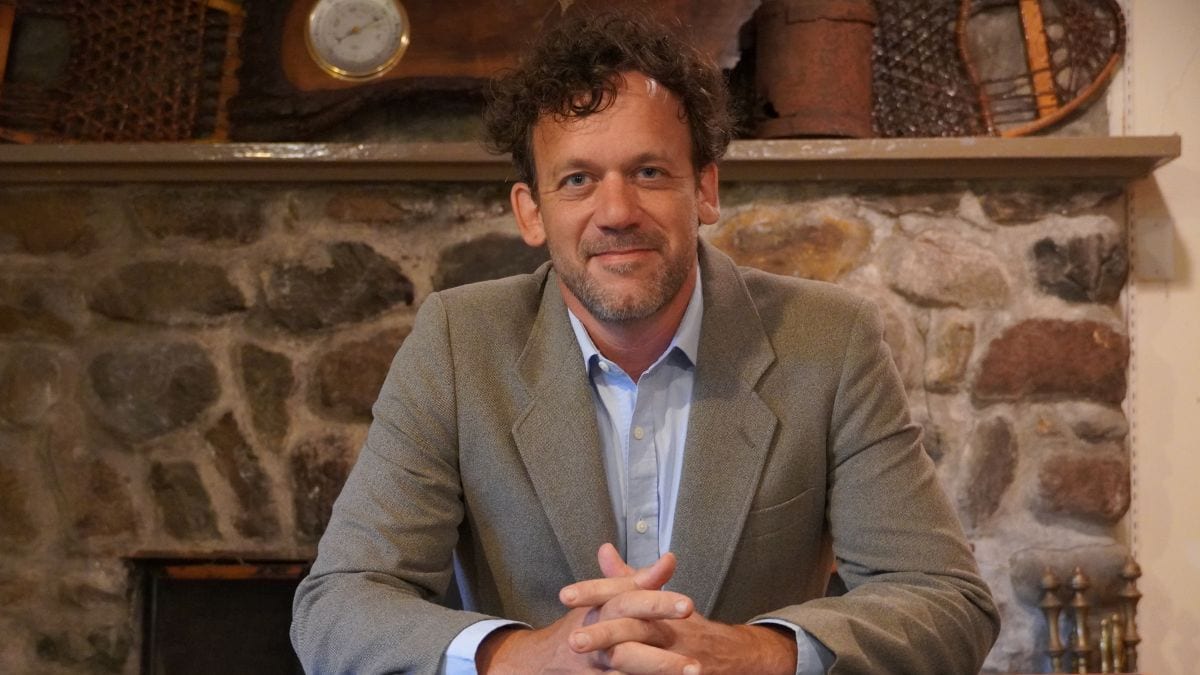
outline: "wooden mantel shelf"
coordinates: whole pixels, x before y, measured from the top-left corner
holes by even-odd
[[[0,145],[0,184],[88,183],[261,182],[298,182],[495,181],[512,178],[507,158],[490,155],[474,143],[430,143],[398,144],[317,144],[301,143]],[[1041,137],[1014,139],[983,137],[911,139],[819,140],[735,140],[721,166],[723,181],[767,181],[1007,179],[1029,180],[1099,178],[1128,180],[1142,177],[1181,154],[1179,135],[1124,137]]]

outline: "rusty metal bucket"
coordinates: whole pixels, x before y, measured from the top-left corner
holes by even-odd
[[[873,32],[877,14],[872,0],[765,0],[757,13],[756,82],[759,97],[758,136],[765,138],[800,137],[872,137],[872,99],[871,94]]]

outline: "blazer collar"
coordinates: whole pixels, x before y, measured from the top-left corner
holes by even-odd
[[[704,304],[698,361],[672,545],[679,559],[679,567],[668,588],[689,595],[703,614],[711,612],[739,540],[744,520],[755,492],[777,420],[753,389],[774,358],[751,295],[731,259],[701,240],[700,264]],[[594,554],[602,543],[615,540],[617,530],[606,484],[595,412],[585,369],[580,367],[580,354],[553,271],[544,265],[541,305],[516,369],[525,388],[525,404],[511,430],[535,491],[576,579],[596,578],[601,574]]]

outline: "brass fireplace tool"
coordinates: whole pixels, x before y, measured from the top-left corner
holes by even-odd
[[[1039,605],[1046,619],[1049,636],[1047,651],[1050,658],[1052,672],[1099,673],[1131,673],[1137,671],[1137,645],[1141,642],[1136,625],[1136,607],[1141,595],[1136,586],[1136,581],[1141,575],[1140,566],[1130,557],[1119,574],[1124,583],[1119,593],[1120,611],[1101,618],[1099,639],[1093,649],[1088,620],[1092,606],[1085,594],[1092,584],[1080,567],[1076,567],[1070,582],[1071,600],[1069,605],[1073,627],[1064,642],[1058,623],[1065,605],[1057,595],[1062,583],[1049,568],[1041,580],[1043,596]],[[1093,652],[1098,653],[1099,671],[1091,669]]]

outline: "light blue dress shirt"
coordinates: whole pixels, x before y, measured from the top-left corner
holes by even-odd
[[[647,567],[669,549],[681,476],[703,312],[702,291],[698,273],[694,290],[672,342],[636,382],[615,363],[600,354],[581,322],[569,311],[569,316],[591,383],[609,493],[617,526],[616,546],[628,564],[634,567]],[[477,622],[460,633],[449,645],[442,667],[445,675],[476,675],[474,656],[482,640],[497,628],[520,623],[499,619]],[[784,626],[796,632],[798,651],[797,675],[818,675],[826,672],[834,659],[827,649],[796,625],[778,619],[759,622]]]

